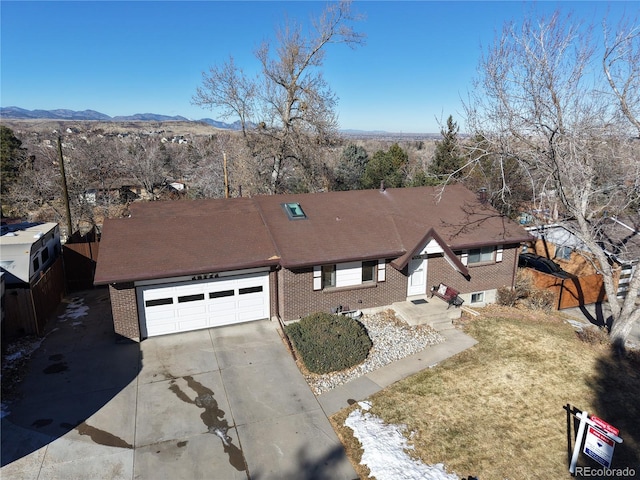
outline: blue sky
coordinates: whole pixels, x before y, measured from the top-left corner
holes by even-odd
[[[258,65],[253,53],[262,40],[273,39],[276,27],[287,17],[304,22],[323,10],[324,2],[229,1],[163,2],[142,1],[73,2],[45,1],[35,2],[2,0],[0,4],[1,36],[0,105],[36,109],[96,110],[111,116],[154,113],[192,118],[218,118],[215,112],[191,104],[191,99],[201,82],[203,71],[232,57],[247,72],[257,71]],[[366,44],[354,50],[344,45],[330,45],[322,72],[339,99],[338,109],[340,128],[412,133],[439,132],[438,120],[445,122],[450,113],[463,128],[462,100],[470,89],[482,50],[488,48],[506,21],[519,21],[531,12],[548,15],[558,8],[598,27],[608,11],[615,18],[622,14],[638,15],[637,4],[630,2],[516,2],[356,1],[352,8],[366,17],[356,28],[367,36]]]

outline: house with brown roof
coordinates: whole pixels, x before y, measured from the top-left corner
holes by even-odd
[[[268,318],[294,320],[318,311],[331,311],[340,306],[362,309],[384,306],[428,293],[432,286],[444,283],[460,292],[460,296],[471,306],[494,302],[497,288],[513,285],[521,243],[531,239],[528,233],[459,184],[444,188],[426,187],[331,192],[132,204],[129,217],[105,220],[95,278],[96,285],[109,285],[115,332],[132,339]]]

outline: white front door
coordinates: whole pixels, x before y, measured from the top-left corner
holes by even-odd
[[[427,262],[427,258],[415,257],[410,260],[408,267],[408,281],[407,296],[420,295],[426,295]]]

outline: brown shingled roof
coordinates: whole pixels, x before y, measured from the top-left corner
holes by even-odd
[[[207,200],[140,203],[134,204],[131,209],[131,218],[107,220],[104,225],[95,283],[99,284],[170,277],[279,264],[286,268],[291,268],[364,259],[393,258],[395,267],[403,267],[431,229],[453,250],[488,245],[518,243],[530,239],[529,235],[517,224],[501,216],[487,204],[481,204],[474,193],[459,185],[450,185],[439,197],[440,189],[433,187],[296,194]],[[300,203],[307,219],[291,220],[281,205],[290,202]]]
[[[278,254],[264,223],[252,200],[247,197],[229,200],[207,200],[139,203],[132,206],[130,218],[107,219],[103,227],[101,245],[95,277],[95,284],[103,284],[202,274],[244,268],[273,265],[278,264]]]
[[[453,250],[500,244],[517,243],[531,239],[522,227],[502,216],[488,204],[481,204],[474,193],[460,185],[449,185],[442,191],[438,187],[422,187],[379,190],[363,190],[309,194],[265,196],[255,198],[282,257],[281,264],[287,268],[363,259],[396,258],[416,250],[430,229],[434,229],[439,237]],[[291,221],[283,214],[281,203],[298,202],[309,219]]]

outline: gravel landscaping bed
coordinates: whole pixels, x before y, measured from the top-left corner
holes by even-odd
[[[428,346],[443,343],[445,338],[428,325],[411,326],[398,318],[392,310],[387,310],[382,312],[364,316],[359,320],[366,328],[373,345],[366,360],[358,366],[345,370],[322,375],[305,372],[304,375],[314,394],[318,395],[393,362],[421,351]]]

